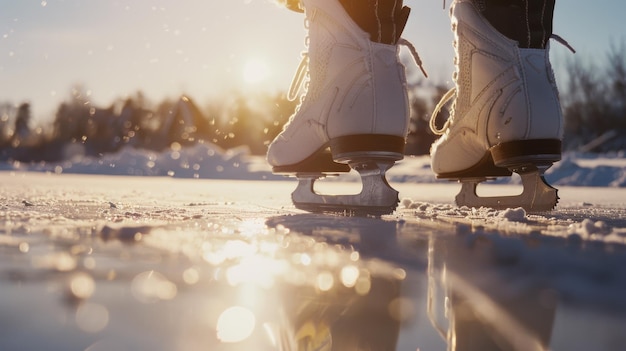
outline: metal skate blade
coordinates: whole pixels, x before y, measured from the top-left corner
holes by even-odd
[[[478,179],[461,181],[462,185],[461,191],[456,197],[456,202],[458,206],[478,207],[490,207],[496,209],[516,208],[521,207],[530,212],[538,212],[551,210],[558,204],[558,190],[547,183],[540,169],[539,170],[520,174],[522,180],[523,190],[521,194],[510,196],[482,197],[477,194],[476,190],[479,183],[486,179]]]
[[[320,194],[315,191],[315,182],[322,174],[317,177],[310,174],[305,176],[298,175],[299,182],[297,187],[292,194],[292,200],[296,208],[311,212],[326,213],[340,213],[361,216],[367,215],[378,216],[393,213],[399,202],[399,193],[388,184],[385,177],[385,172],[391,165],[372,163],[359,163],[350,165],[358,171],[362,181],[362,188],[360,193],[342,195]]]

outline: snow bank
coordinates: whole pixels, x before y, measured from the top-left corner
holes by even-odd
[[[122,175],[151,176],[165,176],[185,178],[236,179],[255,180],[284,179],[284,177],[274,175],[262,156],[252,156],[246,147],[224,150],[213,144],[199,144],[194,146],[177,150],[169,150],[159,153],[150,151],[127,148],[116,154],[111,154],[98,158],[82,157],[59,163],[26,164],[14,163],[0,163],[0,170],[9,171],[31,171],[64,173]],[[587,186],[620,187],[626,186],[626,155],[622,152],[604,155],[576,153],[566,153],[561,161],[547,171],[546,177],[549,183],[559,186]],[[439,182],[431,171],[429,156],[406,157],[388,172],[388,178],[391,182],[402,183],[428,183]],[[497,183],[520,183],[519,177],[497,179]],[[352,174],[342,177],[342,180],[357,180],[358,176]]]
[[[283,178],[272,175],[271,171],[262,158],[250,156],[247,148],[239,148],[224,150],[213,144],[198,144],[192,147],[164,151],[160,153],[132,148],[126,148],[115,154],[107,154],[100,158],[86,157],[77,157],[65,162],[55,163],[41,163],[28,165],[17,162],[0,166],[0,170],[27,171],[80,174],[124,175],[139,176],[166,176],[180,178],[233,179],[255,180],[268,179],[279,179]]]
[[[615,154],[601,155],[591,154],[571,153],[565,154],[562,160],[547,171],[546,177],[551,184],[558,185],[591,186],[599,186],[622,187],[626,186],[626,158],[623,152]]]

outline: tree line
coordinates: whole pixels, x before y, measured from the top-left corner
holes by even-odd
[[[246,145],[252,154],[261,155],[295,110],[297,102],[287,100],[285,94],[260,92],[252,95],[234,91],[229,96],[212,99],[201,106],[188,95],[155,103],[149,101],[140,91],[131,97],[119,100],[106,107],[92,106],[83,88],[75,87],[65,101],[59,105],[53,120],[46,125],[33,126],[29,104],[0,103],[0,161],[14,160],[24,162],[60,161],[77,156],[97,156],[116,152],[125,147],[162,151],[174,145],[184,146],[209,142],[226,149]],[[601,152],[626,150],[626,51],[623,45],[610,50],[603,62],[572,59],[565,63],[566,78],[559,82],[565,122],[564,149],[569,150],[596,151]],[[406,153],[413,155],[427,154],[431,144],[436,138],[431,132],[429,126],[430,113],[439,99],[447,89],[443,84],[431,84],[420,78],[410,79],[410,97],[411,117]]]

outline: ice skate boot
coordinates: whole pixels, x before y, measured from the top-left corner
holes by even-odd
[[[522,207],[529,211],[541,211],[553,209],[558,202],[557,190],[546,183],[543,175],[545,170],[560,159],[563,121],[557,89],[548,55],[548,41],[552,36],[552,17],[555,0],[510,0],[498,2],[479,0],[455,0],[450,11],[456,51],[454,80],[456,86],[444,96],[431,117],[431,130],[441,136],[431,147],[431,165],[438,178],[460,180],[463,186],[456,198],[457,205],[500,208]],[[477,184],[489,178],[512,175],[512,171],[522,176],[523,192],[518,196],[479,197],[476,192]],[[454,98],[449,117],[442,128],[438,128],[435,121],[442,108]]]
[[[399,45],[400,35],[408,18],[409,9],[402,6],[402,0],[357,1],[339,0],[303,0],[298,4],[305,12],[308,35],[306,41],[308,49],[297,72],[289,92],[290,98],[296,98],[302,84],[306,91],[301,97],[299,106],[281,132],[268,147],[267,159],[275,173],[294,175],[299,179],[299,185],[291,196],[296,207],[313,212],[344,212],[379,215],[393,212],[398,203],[398,192],[389,186],[384,173],[398,160],[402,159],[408,126],[409,111],[404,67],[399,60]],[[314,181],[324,176],[349,171],[354,168],[362,177],[363,185],[362,193],[351,195],[322,195],[315,192]]]

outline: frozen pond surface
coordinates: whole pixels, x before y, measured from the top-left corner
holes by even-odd
[[[454,184],[394,184],[405,199],[395,214],[381,218],[358,218],[304,213],[293,208],[288,197],[296,183],[289,181],[237,181],[2,172],[0,182],[0,350],[445,350],[455,342],[458,350],[623,350],[626,340],[626,188],[560,188],[561,201],[557,211],[541,214],[457,208],[450,203],[459,187]],[[350,188],[355,184],[327,183],[330,190]],[[494,186],[485,192],[509,190],[508,186]]]

